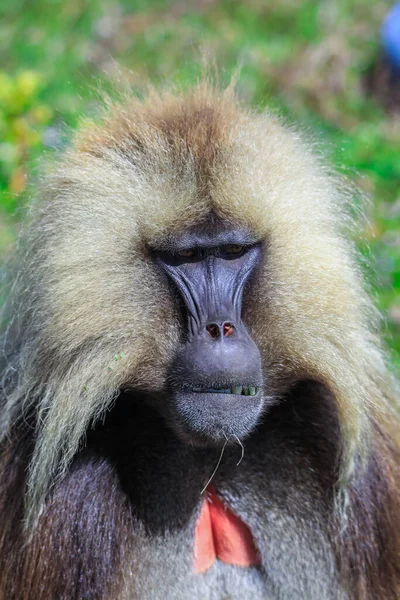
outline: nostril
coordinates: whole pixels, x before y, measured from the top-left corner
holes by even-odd
[[[223,333],[224,337],[228,337],[232,335],[234,331],[235,328],[233,324],[229,322],[225,322],[223,325]]]
[[[230,322],[225,322],[221,325],[215,322],[213,322],[206,325],[206,329],[208,333],[212,338],[217,339],[221,337],[221,336],[228,337],[232,336],[235,330],[235,326]]]
[[[206,326],[206,329],[209,334],[212,338],[219,338],[221,334],[219,325],[216,323],[211,323]]]

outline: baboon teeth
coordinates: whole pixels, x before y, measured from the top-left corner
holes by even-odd
[[[238,386],[231,388],[230,393],[235,394],[241,395],[243,390],[243,387],[241,386]]]
[[[192,391],[196,393],[214,393],[229,394],[249,396],[254,396],[258,394],[259,388],[255,386],[237,386],[228,389],[222,388],[210,388],[206,389],[198,388],[193,388]]]

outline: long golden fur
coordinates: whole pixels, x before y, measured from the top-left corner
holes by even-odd
[[[393,385],[380,345],[375,311],[363,287],[354,249],[349,239],[351,192],[328,168],[295,128],[286,126],[275,114],[251,112],[241,107],[230,88],[222,92],[203,82],[190,91],[176,94],[150,91],[144,100],[130,98],[111,107],[100,123],[86,122],[58,164],[44,179],[40,201],[33,206],[31,219],[20,244],[17,273],[6,309],[7,329],[4,339],[5,365],[3,375],[5,404],[1,416],[1,434],[4,439],[33,408],[37,416],[34,450],[30,463],[25,516],[28,529],[37,523],[52,487],[63,478],[92,424],[102,418],[123,385],[154,392],[164,388],[169,358],[180,338],[179,321],[173,299],[149,256],[148,248],[168,246],[169,236],[201,221],[211,212],[236,225],[245,225],[265,244],[264,258],[257,281],[245,303],[244,319],[260,351],[271,388],[280,395],[294,382],[306,378],[322,382],[332,393],[339,409],[342,447],[337,493],[344,528],[352,481],[360,476],[374,450],[374,423],[383,428],[392,417]],[[388,465],[390,479],[395,477],[395,467]]]

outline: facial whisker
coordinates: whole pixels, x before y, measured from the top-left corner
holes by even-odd
[[[205,491],[206,489],[213,479],[220,465],[225,449],[226,446],[228,442],[228,440],[227,438],[222,448],[220,456],[216,466],[211,476],[205,485],[200,494],[201,496]]]
[[[241,448],[241,456],[236,466],[239,466],[242,461],[244,457],[244,446],[242,442],[240,440],[237,435],[234,435],[234,436]]]

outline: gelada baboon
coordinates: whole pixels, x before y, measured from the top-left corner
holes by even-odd
[[[86,123],[44,180],[39,201],[33,204],[29,225],[22,232],[14,278],[10,285],[3,345],[1,434],[3,441],[0,489],[1,598],[22,600],[247,599],[295,600],[396,599],[400,597],[399,532],[399,491],[393,385],[379,344],[375,314],[363,287],[349,235],[351,194],[299,135],[273,114],[255,114],[241,107],[230,88],[222,92],[203,82],[188,92],[149,93],[145,99],[128,98],[107,111],[101,123]]]

